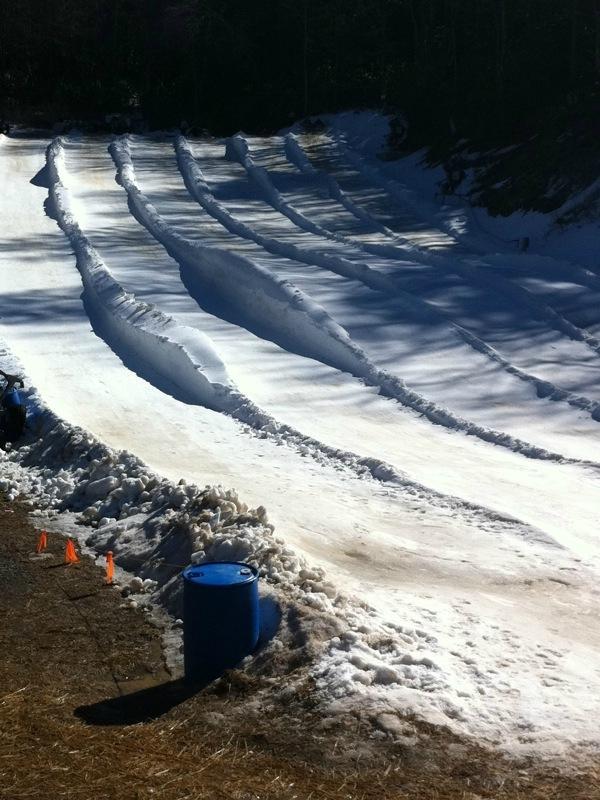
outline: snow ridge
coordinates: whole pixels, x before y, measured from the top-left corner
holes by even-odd
[[[278,277],[269,270],[248,259],[184,238],[167,224],[138,186],[128,143],[128,136],[124,136],[111,144],[110,150],[118,170],[119,179],[127,192],[132,210],[136,217],[181,265],[198,271],[209,286],[217,291],[225,302],[233,301],[240,309],[251,310],[257,323],[263,328],[265,314],[273,321],[283,320],[286,336],[292,335],[292,341],[299,352],[308,352],[313,358],[362,379],[367,384],[378,388],[382,394],[422,414],[433,423],[473,435],[487,442],[505,447],[528,457],[559,462],[600,466],[594,463],[566,457],[507,434],[470,422],[408,388],[402,379],[376,367],[362,350],[350,338],[346,331],[333,320],[324,309],[288,281]],[[300,323],[294,329],[291,315],[287,316],[281,306],[283,302],[300,308],[300,313],[292,318]],[[280,331],[273,330],[273,342],[282,342]]]
[[[188,398],[217,411],[231,406],[235,391],[230,379],[209,338],[199,331],[179,324],[155,307],[138,300],[121,287],[83,233],[76,219],[66,185],[68,180],[62,141],[58,137],[49,146],[47,152],[47,164],[50,181],[49,192],[58,224],[68,237],[76,256],[84,287],[84,298],[103,330],[112,338],[116,338],[124,351],[133,351],[157,373],[184,392]]]
[[[286,216],[296,225],[303,230],[334,241],[346,244],[347,240],[342,236],[327,230],[308,218],[287,201],[274,185],[266,169],[256,166],[250,152],[247,140],[240,133],[226,140],[226,149],[225,158],[240,163],[246,171],[250,179],[254,181],[263,193],[269,203],[277,210]]]
[[[291,295],[302,309],[315,309],[308,323],[305,317],[298,317],[302,325],[293,331],[293,342],[307,334],[310,338],[311,356],[324,363],[347,372],[378,388],[382,395],[393,399],[427,417],[431,422],[456,430],[460,430],[490,443],[505,447],[528,457],[565,463],[596,465],[576,459],[572,459],[504,433],[487,428],[464,419],[408,388],[402,379],[376,367],[348,335],[324,310],[288,281],[279,278],[270,271],[248,259],[186,239],[171,228],[143,194],[138,186],[128,144],[128,137],[124,136],[111,144],[110,149],[117,166],[120,181],[126,190],[133,210],[139,220],[149,231],[180,263],[199,270],[207,282],[215,287],[225,301],[229,300],[231,294],[240,307],[258,301],[260,315],[268,314],[273,321],[283,316],[289,336],[291,320],[285,318],[277,304],[282,295],[273,297],[273,284],[286,290],[285,300]],[[332,339],[338,336],[337,343],[344,343],[347,348],[331,347]],[[300,352],[307,352],[306,343],[300,340],[296,346]],[[215,267],[218,263],[225,268],[215,276]],[[282,341],[279,332],[274,331],[273,341]],[[341,352],[344,361],[338,357]],[[257,321],[263,324],[260,316]]]
[[[362,477],[395,484],[412,495],[446,508],[461,509],[467,514],[512,524],[518,521],[460,499],[439,493],[413,481],[390,465],[374,457],[365,457],[329,446],[303,434],[288,425],[282,424],[258,407],[231,384],[213,384],[200,372],[200,380],[196,377],[198,369],[191,361],[186,345],[193,346],[198,334],[200,343],[205,346],[208,340],[196,330],[179,325],[154,307],[138,301],[117,283],[81,230],[72,210],[66,183],[67,177],[61,140],[55,140],[48,149],[48,165],[51,182],[50,191],[60,225],[68,236],[76,253],[89,303],[110,330],[108,338],[117,337],[128,348],[132,348],[159,373],[165,375],[193,401],[230,415],[259,434],[290,446],[320,462],[329,461],[339,464]],[[222,370],[221,361],[216,364]]]
[[[350,241],[341,234],[327,232],[323,230],[325,235],[373,254],[392,259],[405,259],[409,257],[418,262],[440,267],[459,275],[470,283],[476,284],[487,290],[491,288],[523,306],[536,317],[547,321],[554,329],[575,341],[580,341],[600,356],[600,341],[565,318],[549,305],[539,300],[526,288],[500,277],[492,275],[485,269],[486,265],[494,263],[494,257],[471,257],[465,252],[448,257],[415,244],[391,230],[385,234],[393,236],[394,242],[389,244]],[[365,164],[364,160],[360,155],[353,153],[337,136],[336,141],[342,151],[361,174],[382,187],[403,206],[408,206],[419,218],[429,221],[433,218],[438,225],[438,216],[432,205],[417,197],[416,193],[396,181],[383,177],[375,166]],[[291,160],[297,165],[309,160],[293,134],[287,134],[286,141],[292,136],[296,147],[285,152],[293,152]],[[597,289],[597,277],[587,269],[575,268],[577,277],[586,285]],[[464,237],[452,223],[439,225],[454,241],[462,241]],[[467,242],[470,249],[485,252],[471,236]],[[377,227],[379,222],[366,212],[362,212],[369,217],[370,224]],[[295,216],[304,221],[304,216],[294,209]],[[298,157],[298,150],[302,152],[303,160]]]
[[[329,255],[310,248],[303,248],[261,234],[234,216],[214,197],[189,144],[183,136],[178,136],[174,142],[180,170],[187,188],[193,198],[212,216],[231,232],[255,242],[268,251],[298,261],[323,267],[341,276],[357,280],[374,290],[396,298],[397,307],[409,317],[437,322],[442,318],[446,321],[452,334],[456,335],[476,351],[484,355],[507,372],[520,380],[533,385],[539,398],[566,403],[591,415],[596,421],[600,421],[600,403],[574,393],[518,368],[482,339],[454,321],[449,314],[412,294],[399,288],[395,282],[366,263],[358,263],[342,257]],[[244,161],[246,165],[252,165],[247,143],[238,135],[231,146],[238,154],[245,152]],[[299,163],[307,162],[308,167],[302,167],[306,171],[316,172],[297,142],[296,138],[289,134],[296,149],[295,153]],[[248,170],[256,169],[261,176],[265,171],[253,166],[246,166]]]
[[[348,197],[334,177],[314,167],[304,152],[295,135],[291,132],[285,135],[284,144],[285,154],[289,161],[305,174],[322,177],[328,188],[330,197],[337,201],[359,220],[366,223],[387,236],[395,239],[395,233]]]
[[[241,316],[263,330],[267,329],[273,341],[280,343],[282,339],[296,344],[304,353],[344,371],[361,375],[368,371],[366,355],[350,338],[347,332],[328,315],[326,311],[289,281],[278,277],[271,270],[244,257],[186,239],[171,228],[143,194],[138,186],[126,136],[112,143],[109,149],[117,167],[120,180],[127,193],[134,215],[183,267],[190,272],[228,305],[235,308]]]

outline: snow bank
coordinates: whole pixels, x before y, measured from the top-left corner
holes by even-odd
[[[594,420],[600,420],[600,403],[574,393],[516,367],[496,350],[474,334],[452,320],[448,314],[415,296],[398,288],[394,281],[367,264],[323,253],[311,248],[302,248],[258,233],[248,225],[235,218],[213,195],[194,156],[190,146],[183,136],[179,136],[174,144],[181,173],[189,192],[202,207],[232,233],[254,241],[268,251],[295,260],[323,267],[341,276],[357,280],[372,289],[394,298],[396,307],[408,317],[437,324],[443,319],[448,326],[448,335],[455,336],[517,378],[534,386],[537,396],[555,402],[564,402],[591,415]],[[256,175],[255,179],[274,207],[281,202],[279,193],[273,187],[266,171],[254,165],[247,140],[239,134],[226,141],[230,156],[240,161],[250,175]],[[293,155],[293,159],[303,171],[315,174],[319,171],[312,166],[293,133],[286,136],[286,151]],[[377,247],[387,255],[404,255],[403,251]],[[361,212],[360,218],[367,217],[370,223],[376,224],[367,212]],[[384,226],[380,226],[388,235],[397,236]],[[492,257],[485,263],[492,263]]]
[[[20,496],[37,507],[34,516],[42,512],[60,521],[62,512],[77,513],[79,538],[97,552],[113,551],[126,592],[142,592],[180,617],[182,593],[181,570],[189,564],[206,560],[241,560],[256,566],[263,580],[263,587],[273,591],[286,612],[276,636],[260,654],[246,663],[248,670],[274,672],[279,678],[270,690],[276,694],[289,691],[288,681],[282,681],[291,663],[301,661],[316,680],[325,715],[341,713],[331,703],[345,696],[351,698],[361,686],[360,706],[367,710],[371,701],[378,707],[377,691],[389,692],[390,684],[403,685],[430,722],[450,724],[459,717],[453,699],[452,679],[440,670],[435,653],[440,648],[433,636],[426,636],[428,656],[423,651],[423,632],[406,628],[400,635],[397,623],[378,622],[373,611],[363,602],[347,597],[330,582],[322,569],[310,565],[275,535],[264,508],[249,509],[234,490],[216,486],[199,487],[180,481],[177,485],[153,473],[133,454],[108,448],[90,434],[63,421],[47,408],[35,389],[27,381],[23,396],[28,408],[29,432],[18,448],[0,451],[1,476],[0,487],[12,501]],[[24,374],[19,362],[0,343],[0,366],[7,371]],[[373,648],[373,639],[397,642],[393,650],[379,652]],[[400,654],[411,670],[394,668],[392,663]],[[436,687],[441,696],[419,695]],[[363,693],[368,682],[373,685],[372,697]],[[452,708],[452,714],[443,720],[443,709]],[[120,570],[137,573],[133,579],[122,574]],[[434,683],[426,676],[436,674]]]
[[[328,189],[329,194],[332,199],[337,201],[348,211],[359,220],[366,223],[372,228],[390,237],[395,237],[394,232],[375,218],[364,209],[352,201],[350,197],[343,191],[334,177],[313,167],[300,145],[296,136],[290,132],[285,136],[284,145],[286,155],[289,161],[305,174],[321,176]]]
[[[117,352],[134,355],[184,394],[185,398],[216,410],[230,409],[237,399],[234,388],[209,338],[199,331],[179,324],[153,306],[142,302],[123,290],[83,233],[76,219],[67,188],[68,178],[61,139],[57,139],[48,147],[47,164],[50,181],[50,196],[58,223],[68,237],[74,250],[84,286],[84,300],[90,311],[90,317],[97,323],[105,338],[114,344]]]
[[[474,257],[466,251],[456,252],[449,257],[414,244],[407,239],[389,230],[386,234],[393,236],[393,241],[388,244],[362,242],[358,245],[339,234],[328,234],[339,241],[359,247],[365,251],[388,258],[409,258],[415,261],[439,267],[459,275],[468,282],[498,292],[527,309],[534,316],[547,322],[557,331],[575,341],[580,341],[600,355],[600,341],[588,332],[572,323],[547,304],[539,300],[527,289],[502,277],[493,275],[485,266],[493,266],[497,258],[507,258],[503,256]],[[451,217],[441,216],[439,208],[407,187],[383,175],[378,167],[366,162],[360,154],[352,152],[338,135],[334,140],[356,170],[372,182],[379,185],[404,207],[408,207],[416,217],[442,229],[452,238],[465,244],[472,251],[486,253],[486,243],[481,243],[476,235],[463,235],[467,223],[459,220],[454,209]],[[579,269],[576,274],[586,284],[596,288],[596,279],[588,271]],[[369,214],[372,226],[377,226],[378,222]],[[301,148],[294,136],[296,150]],[[468,211],[464,208],[461,213],[468,215]]]
[[[183,266],[199,272],[208,287],[216,291],[223,302],[237,306],[242,314],[251,314],[262,329],[267,324],[280,323],[279,327],[272,329],[272,339],[297,352],[307,354],[326,364],[350,373],[379,389],[381,393],[426,416],[430,421],[455,430],[460,430],[494,444],[506,447],[529,457],[566,463],[581,463],[504,433],[483,427],[462,418],[408,388],[402,379],[376,367],[348,335],[319,305],[287,281],[248,259],[186,239],[171,228],[142,193],[138,186],[126,136],[111,145],[111,151],[119,172],[119,178],[127,192],[133,211],[141,222]],[[229,147],[237,153],[246,144],[239,135],[231,138]],[[295,310],[299,307],[299,314],[290,313]]]
[[[126,136],[111,145],[110,150],[118,169],[121,182],[127,192],[132,210],[139,220],[182,266],[200,279],[204,287],[237,313],[241,320],[266,332],[272,340],[337,368],[354,373],[365,360],[364,354],[350,339],[346,331],[333,320],[326,311],[287,280],[280,278],[267,268],[241,256],[186,239],[168,226],[138,187]]]

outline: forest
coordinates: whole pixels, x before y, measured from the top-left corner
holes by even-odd
[[[47,123],[60,119],[98,120],[109,114],[130,114],[150,128],[180,125],[225,134],[241,128],[251,132],[272,131],[300,117],[344,108],[375,107],[406,113],[414,141],[433,143],[446,137],[503,141],[559,119],[597,128],[600,75],[600,0],[253,0],[81,0],[2,0],[0,7],[0,115],[3,119]]]

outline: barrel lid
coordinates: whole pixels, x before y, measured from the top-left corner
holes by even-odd
[[[258,576],[257,570],[250,565],[239,562],[205,562],[185,569],[183,573],[184,579],[196,584],[208,586],[233,586],[253,582]]]

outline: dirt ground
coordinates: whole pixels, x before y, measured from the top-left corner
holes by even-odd
[[[259,714],[251,712],[255,687],[241,672],[233,672],[204,691],[195,692],[167,672],[163,661],[160,631],[145,612],[124,602],[119,592],[105,584],[103,572],[87,556],[71,567],[63,564],[65,539],[50,533],[47,557],[34,556],[37,535],[22,505],[0,501],[0,794],[2,800],[25,798],[92,800],[296,800],[402,800],[526,800],[600,800],[600,772],[596,764],[571,777],[531,763],[514,764],[440,730],[422,730],[421,746],[409,748],[394,742],[378,742],[376,757],[361,748],[360,723],[326,731],[320,726],[318,708],[311,698],[310,686],[284,708],[268,706]]]

